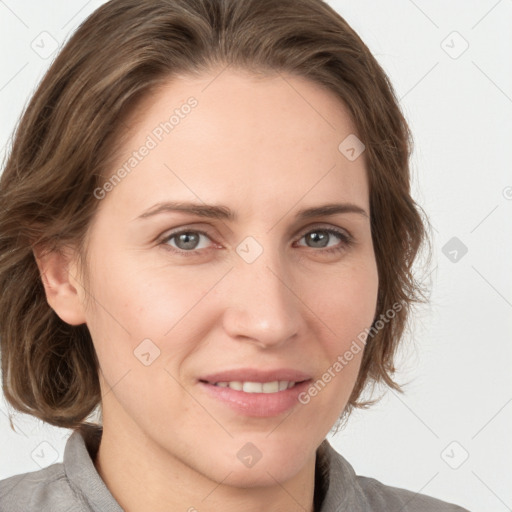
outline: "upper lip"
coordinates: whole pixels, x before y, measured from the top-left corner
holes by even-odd
[[[262,370],[254,368],[240,368],[236,369],[222,371],[200,377],[199,380],[206,381],[211,383],[240,381],[243,382],[260,382],[287,381],[300,382],[305,380],[309,380],[311,376],[304,372],[289,368],[282,368],[271,370]]]

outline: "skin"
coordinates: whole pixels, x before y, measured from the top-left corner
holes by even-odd
[[[143,102],[129,120],[130,132],[120,150],[120,167],[156,127],[192,95],[199,103],[101,202],[88,234],[88,284],[79,280],[75,253],[68,251],[37,258],[50,304],[63,320],[71,324],[87,323],[99,358],[104,432],[95,465],[112,494],[126,511],[200,510],[291,511],[313,510],[315,452],[346,405],[359,370],[362,350],[307,406],[299,403],[281,415],[263,418],[241,415],[206,395],[196,381],[200,376],[217,371],[249,366],[263,369],[285,367],[302,370],[317,380],[374,320],[379,281],[368,217],[350,212],[298,221],[293,217],[300,208],[350,201],[369,213],[369,194],[364,155],[350,162],[337,147],[355,129],[347,109],[335,95],[310,81],[289,75],[257,77],[241,71],[216,69],[209,75],[172,81]],[[134,220],[157,202],[175,200],[226,205],[239,215],[236,221],[213,219],[175,212]],[[196,255],[183,256],[171,251],[188,250],[178,238],[161,240],[175,228],[203,229]],[[342,249],[330,255],[307,234],[322,228],[336,228],[351,235],[354,241],[349,247],[335,235],[327,235],[326,245]],[[235,251],[247,236],[254,237],[264,252],[250,264]],[[133,354],[143,339],[151,339],[161,354],[147,367]],[[248,469],[236,454],[249,441],[263,454],[258,463]]]

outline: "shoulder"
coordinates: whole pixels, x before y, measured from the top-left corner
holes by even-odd
[[[400,510],[403,512],[468,512],[467,510],[457,505],[453,504],[422,494],[404,489],[386,485],[376,479],[362,476],[356,476],[357,486],[368,505],[370,510],[382,511],[393,510]]]
[[[63,463],[57,463],[43,469],[9,477],[0,481],[0,500],[2,512],[28,512],[32,511],[49,512],[80,512],[84,510],[80,499],[73,491],[66,476]]]
[[[373,478],[357,475],[350,463],[325,440],[318,451],[319,461],[318,468],[322,475],[321,481],[325,481],[325,495],[321,512],[330,512],[336,510],[348,510],[355,512],[470,512],[459,506],[419,493],[396,487],[388,486]]]

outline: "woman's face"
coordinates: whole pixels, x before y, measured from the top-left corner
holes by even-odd
[[[356,132],[346,108],[330,93],[311,82],[291,76],[255,78],[246,73],[218,70],[210,76],[173,81],[146,100],[128,122],[131,136],[123,141],[119,161],[111,170],[111,185],[96,191],[100,205],[89,233],[88,257],[90,281],[87,290],[77,286],[101,367],[104,427],[143,444],[168,460],[177,460],[205,476],[218,481],[229,475],[230,484],[249,486],[285,480],[298,472],[310,459],[346,405],[358,373],[362,353],[353,342],[372,324],[376,309],[378,278],[370,227],[369,195],[364,158],[351,136],[339,149],[340,143]],[[301,215],[302,211],[345,202],[358,207],[363,213],[353,210]],[[286,381],[309,381],[284,391]],[[93,298],[91,308],[85,308],[85,294]],[[192,208],[175,211],[171,202]],[[316,392],[307,392],[317,380]]]

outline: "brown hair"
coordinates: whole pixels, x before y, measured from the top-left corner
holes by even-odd
[[[371,229],[379,277],[378,305],[374,323],[390,310],[397,312],[382,328],[370,331],[364,351],[360,372],[343,416],[347,416],[353,407],[364,407],[375,401],[357,401],[368,384],[383,383],[398,391],[401,387],[393,380],[395,352],[404,333],[412,304],[425,301],[422,286],[413,276],[412,265],[427,235],[419,208],[410,195],[409,159],[412,146],[411,135],[389,79],[361,39],[338,13],[321,0],[111,0],[96,10],[73,34],[47,72],[19,121],[0,182],[0,332],[3,391],[8,402],[16,409],[59,427],[78,429],[101,402],[97,357],[86,324],[72,327],[61,320],[48,304],[32,248],[39,245],[53,251],[69,246],[79,248],[80,256],[86,255],[86,234],[99,202],[93,194],[115,158],[114,141],[124,129],[123,118],[156,87],[180,75],[205,73],[219,65],[268,74],[284,72],[312,80],[332,91],[350,108],[360,141],[364,142],[370,193]]]

